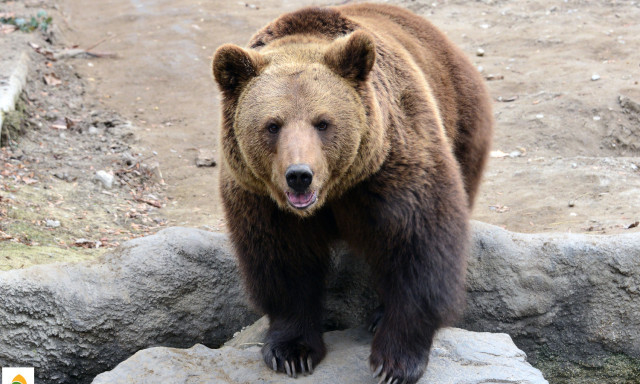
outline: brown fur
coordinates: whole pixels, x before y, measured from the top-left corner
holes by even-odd
[[[462,305],[468,220],[490,143],[492,120],[489,98],[478,73],[459,50],[428,22],[400,8],[383,5],[361,4],[330,8],[309,8],[281,16],[254,35],[247,50],[228,44],[217,49],[212,68],[223,95],[221,189],[231,236],[253,301],[270,316],[271,326],[263,351],[265,362],[283,372],[289,366],[305,371],[307,358],[316,365],[326,354],[321,336],[322,291],[332,242],[342,238],[371,265],[383,309],[378,312],[370,360],[373,370],[382,365],[382,374],[412,383],[418,380],[424,371],[434,331],[451,321]],[[314,174],[308,191],[317,191],[317,201],[304,209],[294,209],[289,198],[292,191],[285,175],[291,164],[307,164]]]

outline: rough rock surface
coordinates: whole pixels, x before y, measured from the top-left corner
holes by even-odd
[[[15,104],[21,93],[26,81],[29,64],[29,60],[27,48],[28,37],[20,34],[3,34],[0,43],[0,74],[0,134],[1,136],[4,117],[5,113],[15,110]]]
[[[189,349],[179,349],[159,347],[141,351],[112,370],[96,377],[92,384],[107,384],[132,382],[171,383],[293,383],[292,379],[282,374],[277,374],[266,367],[261,358],[257,343],[267,323],[264,321],[236,337],[243,339],[242,343],[230,342],[238,347],[226,346],[215,351],[199,344]],[[525,361],[526,355],[514,345],[509,336],[505,334],[475,333],[453,328],[439,331],[432,349],[428,369],[420,384],[433,383],[469,384],[490,383],[539,384],[547,383],[540,372]],[[305,384],[314,383],[374,383],[367,363],[370,350],[371,334],[362,328],[329,332],[324,335],[328,350],[327,356],[311,376],[299,375],[295,383]],[[257,342],[245,342],[253,338]]]
[[[43,383],[87,382],[97,374],[110,369],[140,349],[156,346],[189,347],[197,343],[216,348],[243,326],[257,319],[246,304],[238,273],[225,236],[192,229],[171,228],[156,235],[128,242],[116,252],[93,264],[71,264],[49,265],[0,273],[0,366],[27,365],[36,367]],[[601,236],[566,234],[519,234],[475,222],[472,252],[469,262],[467,309],[459,326],[471,330],[509,333],[534,362],[540,350],[588,366],[600,366],[604,357],[620,353],[640,360],[640,234]],[[376,302],[367,267],[359,260],[337,251],[333,272],[328,281],[325,325],[328,330],[353,328],[365,323]]]
[[[158,345],[190,348],[195,342],[218,347],[243,326],[258,318],[247,307],[235,263],[228,249],[225,236],[192,229],[170,228],[155,235],[130,241],[114,253],[93,264],[63,264],[39,266],[0,273],[0,366],[33,366],[40,383],[77,383],[88,382],[99,373],[111,368],[140,349]]]
[[[467,287],[467,306],[463,317],[457,326],[474,331],[507,333],[512,336],[516,344],[528,354],[530,361],[535,362],[539,353],[544,352],[585,366],[600,367],[606,357],[621,353],[640,361],[640,234],[636,233],[609,236],[577,234],[525,234],[510,232],[489,224],[473,222],[472,250],[468,264]],[[342,278],[331,280],[350,284],[328,292],[330,324],[348,325],[344,328],[358,326],[348,313],[355,307],[364,314],[376,306],[375,296],[363,295],[372,291],[367,267],[343,253],[335,259],[349,268],[337,268]],[[347,307],[340,307],[341,300],[350,300]],[[360,321],[367,318],[361,314]]]
[[[640,234],[603,236],[574,234],[521,234],[509,232],[491,225],[475,222],[474,227],[472,254],[468,266],[467,289],[468,293],[467,308],[461,326],[465,329],[509,333],[520,348],[523,348],[535,362],[536,353],[543,349],[555,355],[590,366],[599,366],[605,357],[615,353],[622,353],[634,358],[640,359]]]

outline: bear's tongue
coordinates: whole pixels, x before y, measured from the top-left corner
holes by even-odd
[[[288,192],[286,194],[289,201],[294,207],[300,208],[304,208],[312,203],[315,196],[315,194],[312,190],[304,193]]]

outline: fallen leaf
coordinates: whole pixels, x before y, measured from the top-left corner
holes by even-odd
[[[5,34],[13,33],[14,32],[18,29],[17,26],[8,24],[0,24],[0,33]]]
[[[638,227],[638,226],[640,223],[639,221],[637,221],[633,223],[628,226],[627,225],[627,229],[631,229],[637,227]]]
[[[22,180],[25,184],[30,185],[34,184],[38,182],[38,180],[32,178],[26,177],[22,177]]]
[[[80,120],[76,119],[68,118],[70,117],[65,117],[64,120],[67,128],[72,129],[76,124],[80,122]]]
[[[62,82],[58,76],[54,73],[50,73],[52,74],[46,74],[43,76],[46,84],[52,86],[56,86],[62,84]]]
[[[65,130],[68,128],[67,121],[63,120],[56,120],[51,126],[51,128],[61,130]]]

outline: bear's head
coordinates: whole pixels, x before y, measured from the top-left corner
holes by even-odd
[[[359,181],[379,168],[385,151],[379,111],[372,99],[372,87],[367,81],[375,61],[375,47],[372,36],[362,31],[356,31],[347,36],[332,40],[306,35],[293,35],[276,40],[258,51],[227,44],[218,48],[213,58],[213,74],[223,95],[221,142],[224,158],[224,165],[241,185],[256,193],[267,194],[282,207],[304,217],[310,215],[327,201],[339,195]]]

